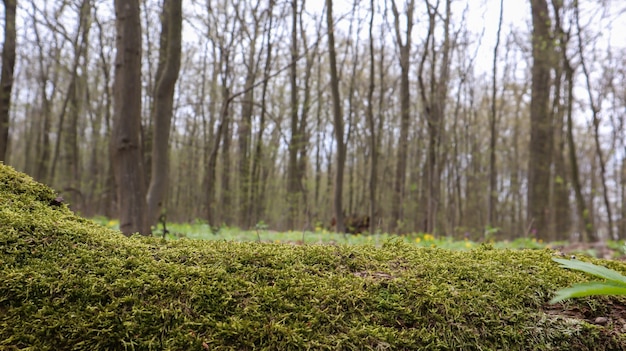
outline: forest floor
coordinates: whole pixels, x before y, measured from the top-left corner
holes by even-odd
[[[172,240],[183,238],[202,240],[220,240],[246,242],[282,243],[295,245],[312,244],[323,244],[334,245],[338,244],[379,246],[391,241],[396,241],[422,247],[440,248],[454,250],[469,250],[479,247],[482,243],[487,243],[498,249],[555,249],[567,255],[584,255],[597,258],[626,260],[626,241],[608,241],[600,243],[573,243],[566,241],[559,241],[546,243],[531,237],[523,237],[512,240],[495,240],[491,239],[479,241],[467,239],[460,240],[444,236],[437,236],[426,233],[409,233],[401,235],[386,233],[366,234],[342,234],[329,231],[322,227],[317,227],[312,231],[287,231],[283,232],[271,230],[262,225],[255,230],[244,230],[237,228],[225,227],[213,228],[200,220],[189,223],[166,223],[167,230],[165,238]],[[119,230],[119,224],[118,220],[102,217],[96,217],[93,221],[110,229]],[[152,231],[154,236],[163,237],[163,229],[161,224]]]

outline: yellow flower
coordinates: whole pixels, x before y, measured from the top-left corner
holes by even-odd
[[[421,239],[420,237],[417,237],[415,240],[416,243],[420,243]]]
[[[466,248],[470,248],[472,247],[472,243],[468,241],[465,242],[465,246]]]

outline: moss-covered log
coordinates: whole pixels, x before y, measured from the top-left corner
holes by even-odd
[[[0,169],[0,350],[263,350],[379,350],[384,349],[407,350],[626,350],[626,339],[622,333],[623,299],[585,299],[551,307],[546,304],[555,290],[589,278],[579,273],[562,270],[551,259],[552,252],[495,250],[486,246],[467,252],[415,248],[405,244],[390,242],[382,247],[310,246],[182,240],[170,241],[139,237],[129,238],[74,215],[52,190],[4,165]],[[626,267],[620,262],[601,262],[624,273]]]

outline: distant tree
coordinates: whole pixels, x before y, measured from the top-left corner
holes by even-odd
[[[142,40],[141,36],[140,5],[138,1],[114,0],[117,30],[114,87],[114,125],[110,144],[112,157],[112,163],[116,181],[120,229],[126,236],[137,232],[143,235],[150,235],[149,223],[146,219],[146,190],[140,133],[141,129],[141,95],[142,91],[141,74]]]
[[[164,204],[169,182],[169,144],[175,86],[178,79],[181,61],[182,23],[182,0],[163,0],[162,25],[160,44],[159,64],[157,71],[152,117],[154,129],[153,129],[151,166],[152,168],[150,182],[147,195],[148,219],[150,225],[155,225],[164,208]]]
[[[401,69],[400,88],[400,132],[398,144],[398,151],[392,205],[392,225],[394,229],[399,230],[399,223],[402,219],[402,208],[406,178],[408,144],[408,132],[410,127],[411,115],[411,95],[409,75],[410,73],[410,56],[412,44],[412,35],[414,22],[415,0],[410,0],[406,6],[406,29],[404,34],[405,38],[403,42],[400,20],[400,14],[395,0],[391,1],[394,20],[394,26],[396,38],[396,42],[399,53],[399,64]]]
[[[291,17],[291,41],[290,45],[291,63],[289,71],[290,91],[290,138],[288,148],[287,187],[289,213],[287,219],[287,227],[292,228],[295,226],[295,220],[299,212],[300,204],[302,199],[300,197],[302,185],[301,184],[303,175],[300,171],[298,157],[301,146],[304,142],[304,137],[300,117],[298,70],[297,71],[301,35],[298,30],[299,9],[298,0],[292,0],[291,3],[292,12]]]
[[[326,0],[326,10],[328,45],[328,51],[330,66],[332,104],[333,118],[337,151],[336,163],[337,167],[335,179],[334,202],[334,207],[336,222],[336,227],[338,232],[344,232],[345,228],[342,201],[344,172],[346,156],[346,147],[344,137],[344,124],[339,87],[339,83],[335,45],[334,24],[332,11],[333,5],[333,0]]]
[[[549,224],[550,209],[549,205],[550,185],[550,170],[552,162],[553,135],[552,122],[552,116],[549,110],[552,60],[553,56],[553,41],[551,37],[551,21],[547,0],[530,0],[533,26],[532,35],[532,52],[533,62],[531,70],[532,87],[530,111],[530,137],[528,175],[528,219],[530,227],[536,232],[537,237],[545,240],[549,239]]]
[[[606,157],[603,152],[600,138],[601,112],[601,102],[596,101],[591,81],[591,73],[584,54],[583,40],[582,35],[583,29],[580,22],[580,9],[577,0],[574,4],[575,19],[578,44],[578,54],[580,58],[580,63],[586,84],[588,101],[592,116],[593,132],[593,137],[595,145],[596,156],[600,167],[600,180],[602,187],[602,192],[607,218],[607,236],[601,239],[605,240],[614,238],[613,212],[610,199],[612,190],[607,183],[607,166]],[[601,89],[595,89],[601,93],[597,95],[603,96]],[[606,79],[609,77],[603,77]]]
[[[454,40],[451,36],[451,0],[445,0],[445,16],[441,16],[437,7],[433,5],[428,1],[425,2],[429,19],[429,27],[418,69],[418,83],[423,112],[428,132],[428,147],[423,177],[422,207],[423,228],[424,232],[434,233],[437,228],[436,220],[440,205],[441,175],[443,169],[441,153],[441,143],[444,137],[446,110],[448,95],[448,87],[450,78],[451,54]],[[443,39],[440,48],[436,48],[435,30],[438,17],[443,21]],[[431,63],[436,66],[430,68],[429,78],[424,75],[428,56],[431,56]]]
[[[5,14],[4,41],[2,55],[2,64],[0,78],[0,161],[6,161],[8,157],[7,152],[9,141],[9,128],[11,100],[11,96],[13,85],[14,71],[16,56],[16,0],[4,0]]]
[[[496,155],[497,133],[497,122],[498,118],[497,113],[497,89],[498,91],[497,82],[498,54],[500,43],[500,39],[502,27],[504,0],[500,0],[500,8],[496,43],[494,47],[494,51],[492,73],[492,87],[490,119],[489,123],[490,127],[489,160],[489,185],[488,208],[487,225],[493,227],[496,220],[497,192],[497,170],[496,165],[497,159]]]

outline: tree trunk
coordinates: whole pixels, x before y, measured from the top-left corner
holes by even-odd
[[[84,213],[85,198],[82,192],[81,172],[79,138],[79,124],[87,109],[88,100],[86,95],[88,80],[89,69],[87,68],[90,30],[92,25],[90,0],[82,0],[78,13],[79,19],[74,44],[74,65],[71,80],[71,87],[66,98],[68,123],[64,127],[64,136],[62,141],[63,169],[67,172],[63,174],[63,190],[74,210]]]
[[[142,46],[139,1],[115,0],[117,38],[116,43],[117,52],[115,65],[114,94],[114,106],[115,120],[111,142],[113,166],[116,180],[119,205],[120,230],[127,236],[137,232],[143,235],[150,235],[150,230],[146,217],[146,194],[140,133],[141,129],[141,54]]]
[[[42,121],[40,121],[41,125],[37,138],[36,156],[35,179],[41,182],[49,184],[50,182],[48,175],[50,163],[50,153],[51,149],[50,142],[51,118],[52,111],[51,100],[55,94],[56,88],[53,88],[49,96],[45,86],[49,83],[49,67],[46,67],[44,60],[40,58],[39,63],[39,77],[38,81],[39,85],[38,89],[41,95],[41,104],[40,108]],[[37,23],[34,23],[33,28],[37,44],[39,57],[42,58],[46,56],[44,48],[44,44],[41,37]],[[53,87],[57,87],[57,82],[53,79]]]
[[[582,29],[580,24],[579,7],[577,1],[574,8],[578,40],[578,53],[580,57],[581,66],[585,80],[588,95],[589,103],[591,109],[594,132],[594,138],[596,153],[600,168],[600,179],[603,191],[603,198],[606,210],[607,220],[607,237],[599,238],[595,238],[602,240],[615,240],[613,233],[614,231],[613,224],[612,209],[609,197],[609,191],[606,176],[606,163],[602,149],[600,138],[600,108],[598,103],[596,103],[592,90],[590,73],[587,66],[584,54],[583,43],[583,39],[581,33]]]
[[[6,162],[9,156],[7,153],[9,142],[9,130],[11,97],[13,85],[15,60],[16,58],[16,0],[4,0],[5,14],[4,41],[2,55],[2,64],[0,78],[0,161]]]
[[[333,0],[326,0],[327,14],[327,28],[331,81],[331,87],[333,106],[333,116],[335,136],[337,144],[337,154],[336,161],[337,167],[335,180],[334,201],[334,206],[337,232],[344,234],[345,230],[342,201],[344,172],[346,155],[346,146],[344,140],[344,126],[339,89],[339,79],[337,69],[335,46],[334,29],[332,10],[333,4]]]
[[[410,126],[410,119],[411,113],[410,109],[411,101],[411,97],[409,77],[410,69],[410,56],[412,44],[411,37],[413,25],[414,5],[415,0],[411,0],[407,7],[405,41],[402,40],[400,25],[400,15],[395,2],[392,0],[392,9],[394,17],[394,25],[396,37],[396,41],[399,51],[399,61],[401,70],[400,89],[400,133],[398,143],[398,152],[394,183],[392,206],[392,225],[396,231],[406,230],[406,228],[402,228],[403,219],[402,208],[404,201],[404,191],[406,179],[407,158],[408,146],[408,133]]]
[[[450,34],[451,0],[446,0],[446,14],[444,18],[444,39],[440,50],[439,77],[434,73],[435,67],[431,68],[430,86],[426,90],[423,72],[429,49],[433,57],[432,61],[436,63],[438,52],[435,48],[434,36],[436,19],[438,15],[437,9],[428,5],[429,23],[429,28],[424,49],[424,53],[421,59],[418,72],[418,81],[420,89],[420,94],[429,135],[426,162],[422,205],[423,209],[423,230],[428,233],[434,233],[436,229],[436,222],[439,204],[441,176],[440,175],[443,169],[440,158],[440,147],[445,125],[444,121],[446,105],[450,64],[450,53],[451,47]]]
[[[251,183],[250,166],[250,150],[252,121],[252,117],[254,110],[254,89],[252,88],[257,74],[256,61],[256,44],[258,33],[257,22],[255,22],[255,30],[250,44],[244,90],[247,90],[243,99],[240,122],[238,126],[239,155],[238,164],[239,182],[240,180],[239,193],[239,225],[244,228],[249,228],[252,224],[248,215],[250,204],[249,200],[250,196]]]
[[[291,57],[291,63],[289,72],[290,86],[290,132],[291,138],[289,142],[288,149],[287,182],[287,200],[288,211],[286,225],[289,229],[294,229],[295,221],[299,211],[299,205],[300,201],[299,194],[300,183],[298,177],[298,153],[302,137],[300,134],[298,111],[299,113],[298,96],[299,89],[297,79],[297,58],[299,54],[298,37],[298,0],[291,0],[292,15],[291,45],[290,49]]]
[[[573,114],[574,96],[573,92],[574,86],[574,72],[567,58],[564,58],[564,64],[567,86],[567,128],[567,143],[568,147],[569,163],[571,170],[571,178],[575,197],[577,212],[583,228],[583,235],[582,240],[585,242],[595,237],[595,232],[593,224],[590,218],[590,214],[587,208],[586,202],[582,194],[582,187],[579,174],[578,160],[576,154],[576,144],[574,140],[573,125]]]
[[[154,103],[152,112],[153,128],[151,168],[151,177],[147,195],[148,218],[148,225],[155,225],[161,213],[165,211],[164,205],[169,181],[169,146],[170,132],[173,109],[173,101],[176,83],[179,75],[181,58],[182,24],[182,0],[164,0],[161,19],[162,27],[160,44],[161,46],[159,62],[157,72],[161,73],[156,77]]]
[[[231,185],[231,166],[232,168],[231,161],[232,123],[232,118],[228,117],[224,119],[223,129],[221,157],[221,171],[220,196],[219,217],[221,223],[228,225],[234,225],[233,221],[232,210],[233,210],[232,203],[233,195]],[[230,111],[229,109],[227,116]]]
[[[498,27],[493,59],[492,86],[492,95],[490,119],[490,134],[489,153],[490,157],[489,162],[489,189],[487,226],[490,228],[494,227],[496,219],[496,212],[498,195],[497,192],[497,169],[496,165],[497,161],[496,153],[497,137],[497,96],[497,72],[498,52],[500,41],[500,35],[502,27],[504,0],[500,0],[500,9]]]
[[[550,170],[552,162],[553,135],[551,115],[549,110],[550,92],[550,71],[552,66],[553,48],[551,33],[551,21],[546,0],[531,0],[531,7],[533,27],[532,38],[532,47],[533,63],[531,71],[532,77],[532,87],[530,113],[531,124],[528,174],[528,220],[530,221],[533,234],[539,239],[547,240],[550,236],[549,229],[550,207],[549,209]]]
[[[550,220],[550,241],[563,240],[569,240],[571,227],[570,208],[570,204],[569,197],[570,193],[569,182],[566,164],[565,147],[567,136],[565,125],[567,107],[565,103],[569,102],[563,98],[564,84],[567,84],[567,75],[565,71],[566,62],[561,62],[555,55],[554,74],[554,96],[552,100],[552,114],[554,121],[554,173],[551,177],[552,181],[551,206],[553,209]],[[555,35],[558,39],[560,51],[566,53],[568,36],[563,32],[561,24],[561,15],[562,9],[561,4],[553,1],[552,4],[554,12],[555,24]],[[561,57],[567,61],[566,54]]]
[[[267,107],[267,98],[269,79],[271,68],[273,47],[272,43],[273,7],[274,2],[270,2],[270,6],[268,10],[269,18],[269,22],[265,32],[267,44],[262,86],[260,114],[259,119],[258,136],[256,141],[255,150],[252,162],[252,168],[250,178],[250,185],[251,189],[250,193],[249,208],[247,215],[250,223],[257,223],[260,219],[260,213],[262,212],[263,206],[261,199],[263,190],[263,186],[261,182],[261,175],[263,166],[262,162],[264,158],[263,135],[265,130]]]
[[[370,234],[375,233],[376,225],[376,220],[377,204],[376,199],[378,183],[378,151],[376,126],[374,116],[373,103],[375,87],[375,78],[376,70],[374,44],[374,36],[373,32],[375,13],[374,0],[370,0],[369,42],[369,60],[370,66],[367,102],[367,108],[366,112],[369,131],[370,166],[369,179],[369,230]]]

